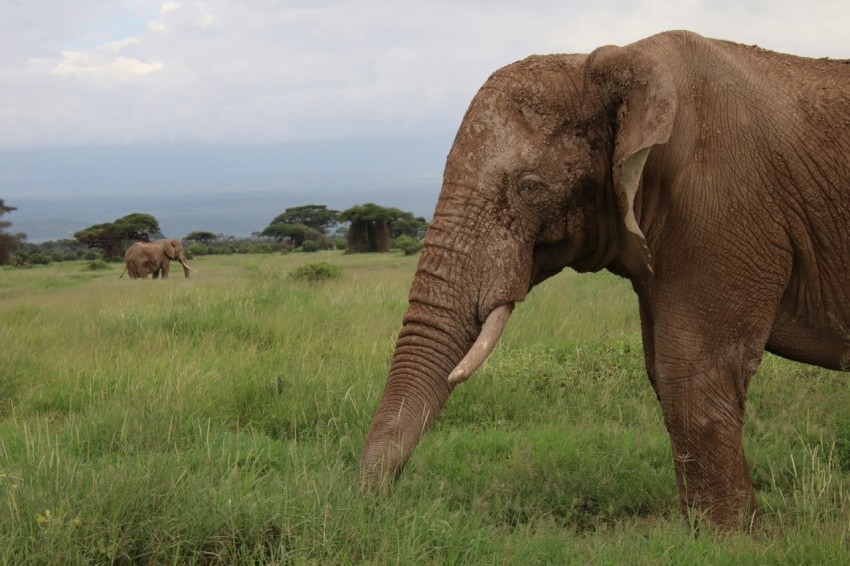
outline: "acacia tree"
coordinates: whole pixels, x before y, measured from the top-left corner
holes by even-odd
[[[330,210],[324,205],[309,204],[301,206],[288,208],[282,213],[276,216],[271,222],[259,235],[273,238],[279,242],[289,239],[295,247],[302,246],[305,241],[309,240],[320,241],[326,228],[337,223],[338,211]]]
[[[5,231],[12,226],[10,221],[0,221],[0,264],[7,264],[20,245],[20,241],[26,238],[25,234],[21,233],[14,235]],[[0,198],[0,217],[17,209],[16,207],[5,205],[4,200]]]
[[[392,237],[397,238],[401,236],[409,236],[410,238],[421,239],[427,229],[428,225],[427,221],[422,217],[414,217],[412,213],[405,212],[403,216],[392,222]]]
[[[351,226],[348,233],[347,248],[349,253],[376,252],[383,252],[388,251],[392,234],[392,224],[400,218],[412,218],[412,214],[396,208],[382,207],[374,203],[368,203],[361,205],[357,205],[339,213],[339,220],[350,222]]]
[[[339,212],[334,210],[330,210],[324,205],[309,204],[296,207],[292,207],[288,208],[282,213],[277,216],[271,221],[270,226],[276,224],[301,224],[319,231],[320,233],[337,222]]]
[[[311,227],[301,223],[272,223],[261,232],[260,235],[273,238],[279,242],[283,242],[285,239],[289,239],[295,247],[301,246],[307,240],[316,240],[321,236],[321,232]]]
[[[123,241],[150,241],[152,237],[162,237],[158,222],[152,215],[141,213],[131,213],[112,222],[93,225],[74,234],[75,239],[91,248],[101,248],[106,258],[119,257],[122,253]]]
[[[182,239],[185,241],[194,241],[202,243],[206,245],[215,240],[219,238],[218,234],[208,231],[193,231],[187,235]]]

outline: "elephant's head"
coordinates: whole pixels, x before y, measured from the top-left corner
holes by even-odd
[[[537,283],[569,266],[581,271],[595,271],[608,267],[637,278],[652,276],[652,259],[635,215],[635,197],[650,148],[669,139],[677,106],[672,78],[656,60],[632,48],[605,47],[589,55],[534,56],[501,69],[490,77],[471,102],[447,159],[441,194],[425,240],[383,396],[368,434],[361,465],[361,477],[367,486],[380,486],[397,474],[455,386],[479,366],[495,345],[513,307]]]
[[[187,259],[181,241],[176,238],[169,238],[162,240],[163,250],[168,259],[178,261],[183,267],[185,277],[188,278],[190,271],[195,271],[188,266]]]

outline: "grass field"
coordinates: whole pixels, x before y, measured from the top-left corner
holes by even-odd
[[[850,384],[847,376],[767,356],[750,388],[744,441],[766,519],[764,529],[752,535],[693,530],[676,506],[672,461],[660,411],[644,373],[636,301],[627,283],[613,276],[562,274],[536,289],[515,311],[499,347],[481,370],[454,392],[434,428],[426,435],[392,493],[376,499],[353,490],[362,443],[381,392],[417,258],[392,254],[346,256],[331,252],[282,256],[207,256],[192,261],[196,276],[163,281],[118,279],[121,266],[106,272],[88,272],[81,261],[0,273],[0,563],[7,564],[137,563],[142,564],[612,564],[805,564],[850,562]],[[312,286],[287,277],[298,266],[323,259],[342,267],[342,277]]]

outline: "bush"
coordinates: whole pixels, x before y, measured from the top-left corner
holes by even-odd
[[[280,248],[269,242],[260,242],[258,243],[246,243],[241,246],[240,253],[263,254],[268,254],[276,252]]]
[[[322,281],[339,277],[342,271],[340,267],[326,262],[319,262],[305,265],[294,270],[289,275],[292,280],[305,281],[309,283],[317,283]]]
[[[309,253],[313,252],[317,252],[319,248],[317,242],[310,240],[306,240],[302,245],[302,251]]]
[[[29,258],[32,264],[46,265],[51,263],[52,259],[50,255],[40,252],[38,253],[32,254]]]
[[[95,260],[89,262],[83,270],[90,271],[111,270],[112,268],[108,262],[99,259]]]
[[[421,240],[418,240],[406,235],[402,235],[392,241],[392,247],[394,248],[401,249],[405,255],[413,255],[421,251],[423,244]]]
[[[202,256],[209,255],[210,251],[209,247],[202,243],[194,242],[185,247],[185,252],[189,260],[196,256]]]
[[[83,259],[88,260],[95,260],[99,258],[99,254],[92,250],[90,250],[84,253]]]

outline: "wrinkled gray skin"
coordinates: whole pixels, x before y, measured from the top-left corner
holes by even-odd
[[[179,262],[183,267],[185,277],[188,278],[191,269],[188,265],[182,244],[178,238],[169,238],[146,242],[136,242],[125,252],[125,260],[126,270],[131,279],[146,278],[152,274],[154,279],[158,278],[161,272],[163,279],[168,278],[170,265],[170,261],[174,260]]]
[[[531,287],[568,266],[582,272],[608,269],[629,279],[638,298],[647,373],[662,407],[670,439],[681,505],[725,525],[747,525],[758,519],[758,509],[742,446],[742,424],[748,383],[766,350],[797,361],[845,370],[850,352],[850,86],[850,63],[805,59],[680,32],[667,32],[625,47],[607,46],[587,55],[534,56],[494,72],[472,101],[447,159],[442,190],[426,239],[382,397],[367,437],[361,463],[361,483],[378,490],[395,477],[466,371],[451,373],[473,345],[486,319],[498,307],[523,301]]]

